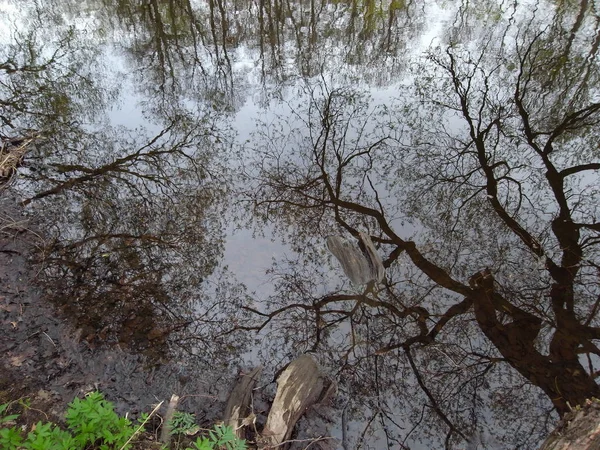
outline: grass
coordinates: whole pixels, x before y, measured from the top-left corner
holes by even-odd
[[[16,170],[27,150],[28,145],[34,140],[32,139],[27,139],[18,146],[14,147],[8,146],[5,142],[0,142],[0,178],[9,178]]]

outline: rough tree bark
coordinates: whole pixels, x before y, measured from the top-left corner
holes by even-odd
[[[583,407],[579,407],[565,415],[557,427],[544,442],[539,450],[595,450],[600,449],[600,402],[596,399],[586,401]]]
[[[276,395],[268,415],[267,421],[261,435],[257,437],[258,448],[282,448],[282,444],[289,439],[297,422],[304,413],[324,396],[330,394],[330,390],[323,377],[317,364],[310,355],[304,354],[291,362],[282,372],[277,381],[278,387]],[[224,416],[224,422],[234,428],[238,437],[243,438],[245,433],[244,427],[250,424],[247,419],[247,415],[252,416],[249,406],[253,387],[260,374],[260,367],[241,377],[229,397]]]

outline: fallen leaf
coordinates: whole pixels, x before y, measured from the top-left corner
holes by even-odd
[[[185,434],[189,436],[192,436],[196,434],[200,431],[200,427],[198,425],[194,425],[194,426],[186,430],[185,429]]]
[[[19,356],[14,356],[10,358],[10,364],[16,367],[20,367],[27,358],[27,356],[25,355],[17,355]]]
[[[253,425],[256,421],[256,415],[253,413],[252,412],[249,416],[243,419],[241,426],[248,426]]]
[[[5,304],[0,304],[0,310],[3,311],[10,312],[14,311],[15,308],[10,306],[11,305]]]

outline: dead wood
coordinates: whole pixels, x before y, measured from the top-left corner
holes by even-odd
[[[246,425],[245,420],[249,414],[252,395],[252,391],[262,371],[262,367],[259,366],[248,373],[242,375],[235,386],[230,395],[224,413],[224,421],[225,425],[231,426],[239,438],[244,438],[244,432],[243,427]]]
[[[296,423],[309,407],[318,401],[322,394],[324,382],[316,363],[310,355],[304,354],[290,363],[277,380],[278,387],[276,396],[274,400],[262,435],[263,439],[260,448],[268,448],[278,446],[289,439]]]
[[[160,437],[160,441],[167,446],[169,445],[171,437],[171,423],[179,401],[179,396],[173,394],[168,405],[166,413],[164,417],[164,422],[162,428]]]
[[[0,139],[0,179],[5,179],[10,177],[16,170],[23,159],[28,147],[33,141],[35,137],[29,137],[20,139],[12,138],[5,138]]]

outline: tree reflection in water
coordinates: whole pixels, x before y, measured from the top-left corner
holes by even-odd
[[[461,10],[451,31],[416,64],[414,92],[408,88],[396,106],[371,106],[369,98],[353,89],[308,82],[300,100],[289,103],[294,119],[285,116],[279,126],[269,126],[256,148],[256,168],[249,175],[258,186],[248,193],[264,222],[275,221],[297,250],[299,259],[274,266],[277,289],[265,312],[255,309],[258,330],[288,328],[299,330],[295,335],[279,336],[279,342],[322,351],[342,382],[349,409],[364,401],[369,407],[366,431],[378,422],[390,445],[404,445],[409,437],[434,440],[448,447],[477,432],[496,437],[504,445],[533,447],[545,432],[552,409],[560,415],[600,392],[596,379],[599,353],[598,300],[598,172],[597,127],[600,117],[597,87],[599,34],[577,34],[582,29],[597,29],[599,19],[583,4],[571,29],[564,29],[565,9],[551,19],[513,7],[484,19],[476,35],[468,34],[473,24],[465,22],[469,11]],[[322,240],[336,228],[355,236],[366,229],[385,257],[386,279],[374,290],[360,292],[342,284],[323,291],[331,274],[325,269]],[[514,16],[523,16],[523,22],[513,25]]]
[[[81,156],[78,164],[46,163],[46,173],[43,182],[36,180],[36,195],[24,202],[45,200],[46,204],[37,207],[49,211],[44,218],[47,228],[56,230],[44,256],[44,282],[56,301],[90,328],[88,340],[96,336],[105,341],[159,350],[170,333],[209,319],[197,311],[203,279],[214,272],[223,250],[223,234],[218,206],[225,192],[219,185],[209,180],[209,162],[198,154],[198,149],[212,148],[213,137],[204,135],[206,129],[189,129],[179,119],[145,143],[142,136],[122,137],[103,129],[102,135],[89,135],[89,141],[81,139],[78,155],[94,155],[89,163]]]
[[[598,17],[595,4],[546,3],[534,10],[482,0],[461,4],[423,56],[409,52],[426,38],[427,10],[411,2],[280,2],[210,1],[203,5],[183,0],[123,1],[58,2],[49,0],[21,10],[23,25],[0,52],[0,118],[3,136],[15,136],[35,129],[40,137],[26,155],[16,191],[39,216],[47,238],[41,278],[49,294],[76,320],[88,342],[114,342],[164,356],[168,343],[198,355],[213,366],[231,364],[259,329],[268,339],[255,352],[268,363],[305,350],[315,350],[341,386],[337,406],[355,431],[344,439],[349,446],[365,445],[378,434],[389,447],[453,447],[480,434],[507,447],[533,448],[558,416],[587,397],[598,396],[598,211]],[[274,295],[253,304],[242,287],[220,266],[234,182],[253,203],[252,219],[275,230],[296,251],[293,257],[276,261],[271,272]],[[324,247],[326,235],[356,236],[366,231],[384,259],[386,278],[362,291],[352,288],[333,270]],[[268,123],[239,154],[253,157],[232,169],[228,163],[234,156],[229,121],[251,98],[256,105],[271,106],[274,98],[288,100],[290,115]],[[138,102],[146,126],[110,125],[110,110],[121,103]],[[362,90],[394,86],[398,99],[375,104]],[[88,30],[68,25],[84,18]]]
[[[229,183],[224,154],[230,148],[231,133],[221,113],[211,108],[206,113],[202,105],[195,106],[193,116],[177,102],[142,128],[109,125],[107,115],[115,107],[120,86],[115,82],[120,73],[100,71],[101,64],[90,64],[90,57],[103,54],[81,33],[57,20],[58,12],[38,7],[31,10],[30,28],[14,32],[14,45],[7,47],[3,56],[2,113],[7,136],[37,130],[35,144],[29,147],[16,189],[43,231],[45,240],[40,257],[40,283],[51,300],[62,307],[90,344],[112,343],[146,353],[155,360],[165,357],[168,349],[194,355],[216,367],[225,367],[236,360],[231,356],[246,345],[235,333],[223,333],[228,320],[243,316],[240,307],[247,294],[224,268],[217,268],[224,246],[223,219]]]

